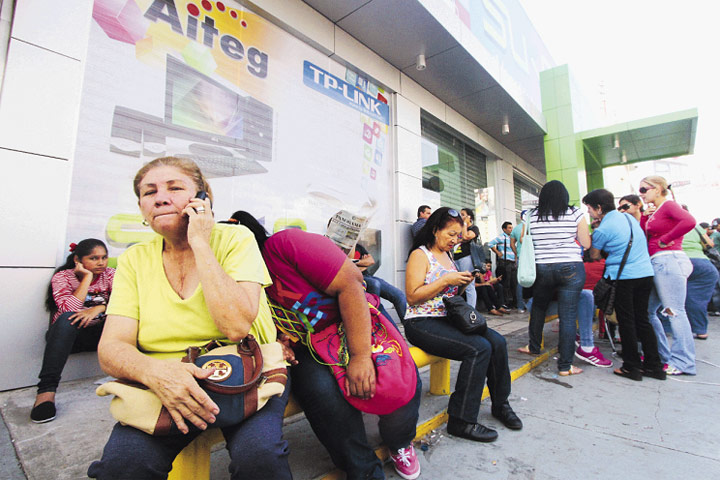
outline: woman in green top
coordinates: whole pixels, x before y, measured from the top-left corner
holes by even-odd
[[[685,307],[694,337],[703,340],[708,338],[707,329],[708,324],[707,311],[707,306],[710,300],[719,275],[717,270],[703,252],[703,242],[711,247],[713,243],[701,229],[697,226],[685,235],[682,244],[682,248],[689,258],[693,266],[693,270],[687,281],[687,291]]]

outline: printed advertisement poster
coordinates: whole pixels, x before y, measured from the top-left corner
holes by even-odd
[[[95,0],[83,88],[70,202],[68,242],[93,237],[105,240],[114,258],[130,245],[155,235],[142,222],[132,184],[137,169],[154,158],[173,155],[195,160],[209,179],[215,198],[213,209],[217,220],[225,220],[236,210],[247,210],[262,222],[270,233],[286,228],[299,228],[323,234],[331,217],[340,209],[370,219],[359,242],[390,267],[390,248],[382,249],[382,238],[391,239],[392,211],[392,165],[387,94],[360,73],[346,68],[262,18],[232,2],[171,0]]]

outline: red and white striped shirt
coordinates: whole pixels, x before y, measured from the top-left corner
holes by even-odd
[[[57,312],[53,316],[52,323],[63,313],[79,311],[93,306],[103,304],[107,305],[108,300],[112,290],[112,285],[116,269],[108,267],[99,275],[93,280],[89,287],[85,301],[80,300],[72,294],[80,287],[80,282],[75,273],[74,269],[70,269],[62,270],[54,275],[51,281],[53,296],[58,308]]]

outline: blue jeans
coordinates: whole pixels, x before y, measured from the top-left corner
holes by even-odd
[[[536,278],[533,288],[533,301],[529,326],[529,350],[534,353],[540,352],[546,312],[554,294],[557,290],[558,300],[558,314],[560,323],[559,332],[559,352],[558,367],[559,371],[566,371],[570,369],[574,355],[574,340],[576,332],[576,322],[581,291],[585,281],[585,270],[582,262],[561,262],[563,263],[536,264]]]
[[[594,347],[593,332],[592,328],[593,324],[595,306],[592,291],[583,289],[580,293],[580,299],[578,305],[578,329],[580,336],[580,346],[589,348]]]
[[[471,272],[473,269],[472,257],[469,255],[456,260],[455,262],[459,271],[464,271]],[[473,284],[469,284],[465,290],[466,298],[467,303],[474,308],[477,308],[477,293],[473,287]]]
[[[482,395],[486,378],[493,406],[498,407],[507,401],[511,388],[511,377],[509,369],[506,341],[502,335],[489,328],[485,336],[465,334],[450,324],[445,317],[417,317],[408,319],[404,323],[406,336],[410,342],[428,353],[445,358],[461,361],[454,390],[449,400],[448,411],[449,416],[460,419],[465,422],[476,423],[478,418]]]
[[[286,388],[282,396],[271,398],[263,408],[240,424],[222,429],[231,459],[229,470],[232,479],[292,479],[288,458],[289,451],[287,442],[282,437],[282,431],[284,412],[289,396],[290,388]],[[129,426],[123,426],[118,423],[114,427],[109,439],[105,446],[101,460],[92,463],[88,470],[88,477],[102,479],[165,479],[171,469],[173,461],[180,451],[202,432],[194,427],[187,435],[179,434],[160,437],[152,436]]]
[[[367,292],[374,294],[392,303],[401,321],[404,319],[407,307],[407,300],[404,292],[381,278],[369,275],[363,275],[367,286]]]
[[[363,479],[385,479],[382,464],[367,440],[362,413],[347,402],[330,368],[317,362],[305,346],[299,345],[294,348],[298,364],[290,368],[293,382],[293,395],[303,409],[313,431],[327,450],[334,464],[346,473],[348,480]],[[379,416],[379,432],[384,444],[393,452],[410,445],[415,436],[418,418],[422,384],[418,374],[415,396],[408,403],[391,413]]]
[[[707,333],[708,320],[707,315],[707,306],[713,294],[713,291],[719,277],[717,270],[709,260],[705,258],[689,258],[693,266],[693,270],[687,281],[687,293],[685,303],[685,307],[693,334],[703,335]]]
[[[654,270],[654,287],[649,298],[648,307],[649,320],[653,327],[658,341],[658,351],[663,362],[675,367],[687,374],[696,374],[694,343],[691,328],[685,308],[686,292],[686,281],[692,272],[693,266],[686,254],[681,251],[673,251],[660,255],[656,255],[650,259]],[[658,315],[659,309],[668,318],[673,336],[673,343],[671,349],[662,324]]]
[[[525,310],[528,308],[525,303],[523,299],[523,286],[518,283],[517,282],[516,293],[515,295],[517,304],[517,309],[521,310]]]
[[[102,333],[104,321],[87,328],[79,328],[71,324],[69,317],[77,312],[66,312],[58,317],[56,321],[51,324],[46,334],[46,346],[44,351],[42,367],[39,376],[38,393],[55,392],[59,384],[64,367],[70,354],[85,351],[96,351],[98,343]]]

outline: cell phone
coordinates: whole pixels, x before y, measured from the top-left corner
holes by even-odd
[[[475,276],[484,272],[480,271],[482,270],[475,268],[477,269],[473,269],[471,272],[472,275]]]
[[[208,195],[206,191],[202,190],[198,192],[195,198],[202,200],[204,200],[208,198]],[[210,206],[212,209],[212,202],[211,200]]]
[[[354,263],[358,263],[360,259],[352,259],[350,260]]]

